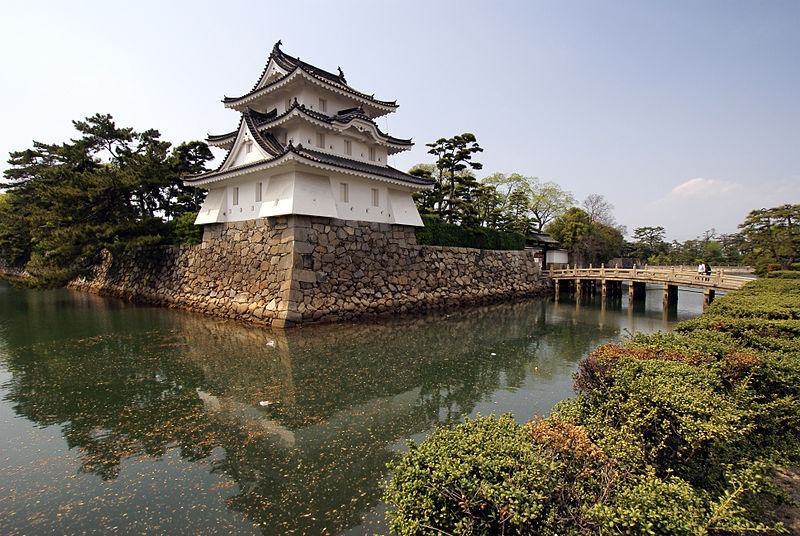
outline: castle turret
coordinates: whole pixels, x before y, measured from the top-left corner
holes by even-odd
[[[238,129],[226,134],[208,136],[208,144],[227,150],[221,165],[214,171],[186,178],[183,184],[208,189],[208,194],[196,220],[196,224],[222,223],[293,214],[413,226],[423,226],[411,196],[412,191],[431,188],[432,180],[412,176],[387,165],[388,156],[410,149],[413,145],[412,140],[396,138],[381,131],[375,123],[375,118],[394,112],[398,106],[395,102],[378,100],[349,86],[340,67],[335,75],[282,52],[279,40],[274,46],[262,73],[254,87],[243,96],[223,99],[224,106],[240,113]]]

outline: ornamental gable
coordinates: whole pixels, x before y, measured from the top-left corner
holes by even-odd
[[[272,156],[258,144],[249,127],[246,121],[242,121],[240,125],[239,131],[233,144],[219,170],[224,171],[265,160]]]

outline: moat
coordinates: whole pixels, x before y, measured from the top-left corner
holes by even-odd
[[[67,290],[21,291],[0,285],[0,532],[4,534],[386,534],[380,484],[387,478],[386,463],[412,439],[419,442],[437,425],[461,422],[465,416],[512,413],[520,423],[547,412],[559,401],[572,395],[572,375],[579,360],[600,344],[621,339],[628,332],[672,329],[676,322],[700,314],[703,295],[682,290],[677,311],[662,312],[660,296],[629,309],[626,300],[611,303],[538,300],[376,322],[272,330],[185,312],[142,306]]]

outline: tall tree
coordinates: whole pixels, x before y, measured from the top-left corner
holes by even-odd
[[[475,154],[483,151],[473,133],[464,133],[450,138],[441,138],[433,143],[426,144],[429,149],[428,153],[437,157],[433,177],[438,186],[437,197],[432,199],[430,204],[433,211],[441,216],[444,221],[451,223],[476,223],[477,216],[472,205],[474,190],[477,186],[477,181],[471,171],[482,169],[482,164],[471,160]]]
[[[652,257],[665,253],[669,250],[669,244],[664,240],[665,236],[665,229],[661,226],[646,226],[633,229],[633,235],[634,241],[631,247],[631,255],[639,259],[647,261]]]
[[[540,232],[559,215],[563,214],[575,203],[575,199],[572,194],[553,181],[547,181],[543,182],[539,182],[533,193],[531,200],[531,209],[532,219],[536,231]]]
[[[197,144],[177,154],[170,154],[170,144],[161,140],[158,131],[152,129],[139,133],[130,128],[118,128],[110,115],[97,115],[72,123],[81,136],[63,144],[47,144],[34,141],[33,148],[11,153],[3,187],[7,189],[11,206],[26,208],[0,217],[0,252],[16,264],[24,264],[33,258],[37,264],[49,270],[78,269],[81,263],[91,263],[96,252],[102,248],[161,241],[166,231],[163,218],[177,213],[176,198],[189,190],[180,185],[180,175],[201,170],[212,155]],[[24,236],[19,229],[25,226],[29,229],[28,248],[19,247]],[[184,203],[185,208],[193,207],[191,203]]]
[[[800,256],[800,204],[787,204],[773,208],[753,210],[739,227],[743,239],[748,243],[750,250],[745,257],[745,261],[755,266],[763,272],[769,264],[777,264],[783,269],[790,269]]]
[[[498,229],[503,228],[503,199],[494,186],[482,183],[479,183],[475,191],[475,205],[480,226]]]
[[[590,221],[601,223],[613,227],[617,225],[613,214],[614,205],[607,200],[602,194],[589,194],[584,200],[582,205],[589,216]]]
[[[501,173],[496,173],[484,179],[482,183],[494,185],[503,197],[505,202],[508,225],[512,228],[528,228],[528,232],[542,232],[545,226],[557,216],[563,213],[575,203],[575,199],[571,193],[552,181],[543,181],[537,177],[527,177],[514,173],[507,176]],[[519,208],[523,194],[527,199],[527,210],[523,213]]]

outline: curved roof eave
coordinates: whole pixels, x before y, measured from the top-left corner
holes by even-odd
[[[219,135],[207,135],[206,142],[210,145],[217,147],[225,148],[230,145],[234,142],[238,131],[235,130],[228,133]]]
[[[306,119],[316,125],[336,132],[351,128],[355,128],[361,132],[369,129],[372,133],[375,140],[395,149],[393,154],[402,151],[408,150],[414,145],[411,139],[407,140],[393,137],[383,133],[373,121],[355,117],[350,118],[346,121],[339,120],[336,116],[330,117],[310,110],[303,105],[293,104],[287,112],[261,124],[255,126],[259,131],[280,126],[295,118]],[[365,126],[365,129],[359,129],[356,122]]]
[[[188,186],[201,187],[236,177],[268,169],[280,167],[292,161],[307,165],[314,168],[356,176],[368,177],[383,182],[412,189],[425,190],[433,188],[433,181],[428,182],[387,167],[386,169],[407,176],[410,180],[403,180],[384,175],[377,172],[371,172],[360,169],[356,169],[315,160],[297,151],[304,150],[289,146],[283,154],[272,159],[254,163],[226,170],[222,172],[215,171],[185,179],[184,184]]]
[[[386,113],[394,112],[399,106],[393,101],[380,101],[371,96],[360,92],[346,85],[342,86],[307,72],[301,66],[297,66],[292,72],[278,79],[246,94],[238,97],[225,97],[222,102],[226,108],[238,109],[268,93],[289,84],[296,78],[301,77],[313,83],[336,93],[350,97],[360,101],[371,107]]]

